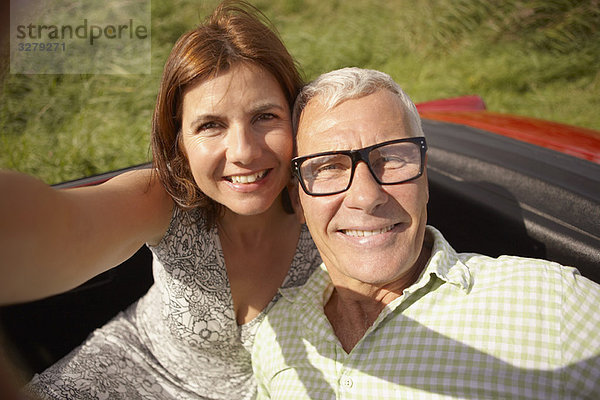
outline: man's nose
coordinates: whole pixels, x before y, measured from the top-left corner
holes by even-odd
[[[379,183],[375,179],[366,164],[362,161],[357,164],[350,188],[346,191],[345,202],[348,207],[353,208],[361,209],[368,213],[370,213],[380,205],[385,203],[387,200],[387,194]]]
[[[227,134],[227,161],[233,163],[248,165],[261,156],[262,152],[261,148],[260,139],[256,134],[251,127],[244,124],[233,124],[230,128]]]

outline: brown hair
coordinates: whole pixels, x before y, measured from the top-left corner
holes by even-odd
[[[182,117],[183,94],[188,87],[213,78],[240,63],[250,63],[265,69],[275,77],[288,101],[291,110],[296,95],[303,83],[294,61],[265,15],[253,6],[243,1],[223,1],[203,24],[181,36],[174,46],[166,62],[160,86],[152,122],[152,134],[151,141],[155,171],[165,188],[177,205],[183,209],[204,208],[209,223],[214,222],[221,209],[221,205],[202,193],[196,184],[190,170],[187,158],[179,143]]]

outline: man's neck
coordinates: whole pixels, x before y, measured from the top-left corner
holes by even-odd
[[[334,289],[330,298],[324,307],[324,311],[344,349],[348,353],[353,349],[386,306],[402,295],[405,289],[415,283],[421,274],[431,255],[432,241],[426,239],[421,252],[417,261],[407,276],[391,284],[380,287],[364,283],[351,288],[337,285],[332,276]]]
[[[336,335],[345,351],[349,353],[363,336],[385,306],[385,304],[366,297],[360,298],[354,293],[348,296],[340,295],[340,291],[336,287],[324,308],[325,313],[333,328]]]
[[[368,329],[375,321],[386,305],[401,295],[394,292],[382,290],[374,296],[366,296],[345,288],[340,288],[336,287],[324,308],[324,311],[345,351],[349,353],[364,335]]]

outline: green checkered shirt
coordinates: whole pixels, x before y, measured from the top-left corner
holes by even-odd
[[[433,399],[444,398],[481,399],[600,399],[600,286],[582,276],[574,269],[546,261],[504,256],[496,259],[476,254],[457,254],[436,229],[428,227],[435,240],[431,258],[420,278],[384,309],[374,323],[349,354],[343,350],[323,312],[323,307],[332,292],[331,281],[324,267],[316,271],[304,287],[282,291],[283,297],[270,312],[258,331],[253,351],[253,362],[260,398],[289,399]]]

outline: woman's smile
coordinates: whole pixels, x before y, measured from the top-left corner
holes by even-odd
[[[262,180],[269,172],[269,170],[264,170],[258,172],[246,175],[233,175],[225,177],[226,180],[235,184],[247,184],[256,182]]]

